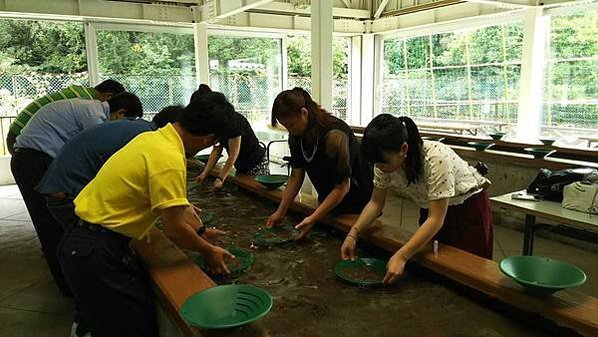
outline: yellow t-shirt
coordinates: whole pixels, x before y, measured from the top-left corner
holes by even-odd
[[[140,239],[144,237],[159,217],[159,211],[170,207],[189,205],[186,195],[186,161],[183,143],[173,126],[169,124],[158,131],[142,133],[108,159],[96,176],[79,194],[74,201],[76,214],[87,222],[103,226],[128,237]]]

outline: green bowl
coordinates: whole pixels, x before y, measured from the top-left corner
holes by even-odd
[[[507,133],[501,132],[497,132],[495,133],[489,134],[489,135],[493,140],[498,141],[502,139],[506,134]]]
[[[386,268],[387,262],[376,258],[358,258],[354,261],[348,260],[340,260],[335,266],[334,271],[337,277],[350,284],[360,286],[373,286],[382,284],[384,278],[386,273]]]
[[[539,140],[546,146],[552,146],[553,144],[556,140],[557,139],[545,138],[540,138]]]
[[[534,256],[513,256],[503,259],[500,263],[500,269],[503,273],[523,286],[525,290],[531,294],[542,296],[550,295],[559,290],[582,285],[586,280],[586,275],[581,269],[571,264],[547,258]]]
[[[256,181],[261,184],[267,189],[269,190],[273,190],[278,188],[286,183],[288,179],[288,175],[261,175],[255,177],[255,181]]]
[[[529,152],[527,153],[532,154],[535,159],[542,159],[552,153],[557,151],[549,148],[535,147],[531,147],[529,148],[525,148],[524,151]]]
[[[441,142],[445,140],[445,137],[439,136],[424,136],[423,135],[422,140],[434,141]]]
[[[478,151],[483,151],[494,145],[493,143],[489,142],[468,142],[467,144],[475,148],[477,152]]]
[[[280,244],[284,244],[294,242],[300,231],[294,228],[293,226],[282,225],[270,228],[264,228],[256,233],[254,239],[254,243],[260,246],[268,246]]]
[[[231,273],[230,275],[234,277],[239,275],[247,271],[255,261],[254,255],[247,251],[239,248],[231,247],[227,250],[234,255],[235,255],[235,259],[227,261],[227,265]],[[198,255],[194,260],[194,261],[200,268],[205,269],[205,261],[202,255]]]
[[[223,329],[239,327],[257,320],[263,317],[271,310],[273,302],[271,297],[265,289],[249,285],[223,285],[210,288],[197,293],[188,298],[181,307],[181,316],[191,325],[207,329]]]

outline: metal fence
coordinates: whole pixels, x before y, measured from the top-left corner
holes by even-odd
[[[158,112],[167,106],[174,105],[187,105],[192,94],[196,90],[198,86],[195,76],[137,76],[113,74],[100,74],[100,80],[104,80],[109,78],[117,81],[123,84],[126,89],[139,97],[143,105],[144,112],[149,113],[153,113]]]
[[[87,73],[65,74],[49,74],[30,72],[32,73],[15,74],[0,73],[0,116],[14,116],[33,100],[44,95],[58,91],[70,85],[87,85],[89,82]]]

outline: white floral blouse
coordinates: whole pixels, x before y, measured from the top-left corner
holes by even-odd
[[[409,185],[404,171],[400,170],[390,173],[384,173],[378,168],[374,166],[374,187],[381,189],[387,189],[393,181],[400,195],[413,201],[422,208],[428,208],[429,201],[449,198],[449,205],[456,205],[461,204],[471,196],[481,191],[483,187],[490,184],[489,180],[481,176],[477,170],[462,159],[447,145],[433,141],[423,141],[424,163],[423,172],[418,181]]]

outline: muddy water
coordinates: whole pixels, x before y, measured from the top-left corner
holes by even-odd
[[[258,322],[235,330],[203,331],[201,335],[247,337],[251,336],[328,337],[335,336],[350,337],[373,336],[482,336],[487,337],[510,336],[546,336],[547,332],[537,330],[487,308],[424,276],[408,273],[394,286],[378,288],[362,289],[342,283],[334,277],[333,268],[338,260],[341,236],[327,228],[314,228],[305,242],[288,244],[281,246],[250,248],[254,235],[263,225],[265,218],[275,210],[275,205],[269,201],[244,192],[229,183],[220,193],[211,192],[209,183],[195,189],[190,179],[195,175],[190,171],[189,200],[204,210],[215,213],[213,225],[230,232],[217,243],[224,247],[234,246],[249,250],[256,256],[254,264],[247,273],[231,281],[222,280],[217,283],[246,283],[265,288],[274,298],[274,304],[270,313]],[[301,221],[301,217],[287,216],[286,224],[295,224]],[[363,250],[361,256],[374,254]]]

